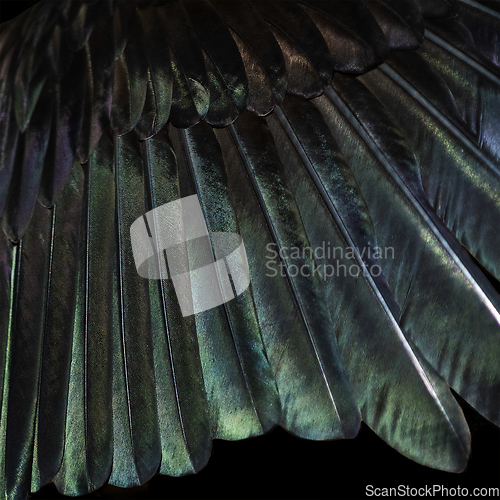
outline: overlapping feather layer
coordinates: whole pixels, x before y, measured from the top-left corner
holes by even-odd
[[[209,459],[212,438],[239,439],[260,434],[277,425],[308,439],[354,438],[362,420],[398,451],[420,463],[452,472],[464,469],[470,449],[470,432],[451,388],[485,417],[500,426],[500,297],[476,262],[496,279],[500,278],[498,233],[495,224],[500,207],[498,116],[499,83],[498,52],[499,15],[496,3],[412,1],[287,2],[186,0],[170,2],[68,2],[62,7],[44,1],[1,28],[0,197],[3,230],[0,243],[0,491],[9,498],[24,498],[52,480],[64,494],[80,495],[109,483],[124,487],[144,483],[156,473],[182,475],[199,471]],[[143,280],[136,272],[129,235],[131,223],[153,208],[194,193],[199,198],[209,231],[238,232],[245,243],[251,281],[249,289],[225,305],[183,318],[171,280]],[[478,18],[489,28],[481,32]]]

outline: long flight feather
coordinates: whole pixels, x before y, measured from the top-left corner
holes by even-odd
[[[394,258],[381,261],[383,270],[402,310],[401,324],[421,353],[450,386],[480,412],[493,421],[498,421],[498,409],[494,394],[498,376],[494,356],[486,360],[485,352],[494,352],[499,325],[498,299],[492,287],[475,267],[466,253],[435,215],[419,192],[405,182],[363,128],[363,124],[355,119],[350,107],[357,109],[356,96],[350,93],[348,84],[339,97],[333,90],[327,92],[329,98],[341,112],[333,107],[323,110],[332,128],[333,133],[342,138],[343,152],[348,157],[369,207],[377,232],[378,242],[382,246],[391,244],[394,249]],[[366,187],[373,184],[373,176],[377,174],[379,190],[388,189],[384,204]],[[370,167],[360,165],[354,153],[346,154],[348,147],[364,149],[365,161],[372,156]],[[391,237],[396,227],[405,240]],[[472,331],[476,332],[474,345],[468,341]],[[461,310],[458,305],[466,301],[468,305],[467,310]],[[341,100],[345,92],[349,108]],[[427,290],[426,299],[422,297],[421,290]],[[450,274],[445,270],[451,267],[456,271]],[[349,131],[353,135],[347,140],[345,134]],[[447,334],[449,328],[453,329],[453,336]],[[428,296],[432,293],[433,300],[428,302]],[[440,311],[438,321],[436,306]],[[412,258],[408,257],[411,248]]]
[[[307,324],[302,315],[289,280],[277,271],[278,262],[274,262],[273,253],[276,244],[256,194],[251,186],[246,170],[234,139],[227,129],[215,131],[227,166],[228,183],[235,212],[238,220],[240,233],[244,241],[248,259],[253,298],[266,353],[278,390],[282,410],[280,425],[297,435],[317,439],[332,437],[332,407],[326,391],[322,390],[324,380],[310,343]],[[300,380],[295,379],[296,373],[302,373]]]
[[[302,144],[295,141],[294,132],[282,114],[268,119],[284,164],[312,245],[316,253],[323,248],[327,237],[329,250],[335,249],[335,256],[326,255],[318,261],[326,287],[325,300],[331,311],[332,318],[336,318],[335,330],[343,364],[351,384],[364,421],[392,446],[422,463],[445,470],[461,470],[465,467],[470,447],[470,437],[466,422],[457,403],[448,388],[416,349],[398,323],[399,309],[385,283],[377,278],[380,266],[369,262],[363,254],[376,250],[368,247],[361,248],[352,238],[357,238],[351,227],[345,226],[338,214],[339,199],[346,199],[354,194],[342,193],[342,186],[337,183],[333,192],[339,196],[335,200],[313,181],[318,165],[311,150],[300,151]],[[336,171],[334,162],[324,161],[319,169],[329,166]],[[425,420],[425,426],[416,425],[417,420]],[[331,146],[325,141],[324,149]],[[310,163],[305,169],[303,163]]]
[[[217,407],[216,437],[231,439],[264,433],[277,424],[280,414],[276,389],[261,341],[260,331],[250,290],[244,292],[212,312],[219,317],[223,328],[203,330],[199,332],[199,342],[207,347],[199,350],[203,361],[209,351],[216,358],[206,365],[204,372],[205,384],[210,403]],[[212,129],[206,124],[200,124],[183,133],[183,141],[188,157],[188,164],[207,224],[209,234],[215,232],[228,232],[239,233],[239,229],[229,196],[226,173],[221,150]]]
[[[234,137],[248,173],[249,179],[255,190],[278,251],[283,257],[284,271],[289,280],[306,327],[312,351],[323,378],[324,388],[334,411],[331,431],[333,436],[353,437],[357,432],[359,424],[358,411],[340,361],[335,339],[325,332],[332,332],[332,325],[329,315],[321,298],[323,287],[318,277],[308,279],[298,273],[291,272],[290,266],[311,265],[311,260],[305,256],[294,264],[282,249],[293,247],[310,247],[296,205],[293,200],[288,185],[282,175],[282,166],[272,143],[272,138],[266,125],[258,118],[251,115],[242,115],[234,124]],[[257,152],[262,150],[257,146],[268,143],[264,156],[260,156]]]
[[[51,240],[44,326],[44,338],[37,403],[37,415],[35,423],[35,439],[31,490],[35,491],[52,480],[60,469],[64,450],[65,438],[66,409],[71,361],[72,330],[76,292],[76,280],[81,211],[81,200],[83,192],[83,172],[80,164],[75,164],[70,179],[66,185],[58,203],[52,210]]]
[[[115,259],[115,228],[113,157],[112,141],[104,134],[97,149],[83,168],[85,173],[82,203],[82,215],[77,276],[77,287],[73,336],[66,422],[65,448],[61,467],[54,481],[60,492],[67,495],[80,495],[102,486],[109,477],[111,471],[113,454],[112,402],[112,334],[114,322],[113,311],[113,276],[116,268]]]
[[[161,473],[176,476],[199,471],[207,462],[211,451],[211,437],[206,396],[201,365],[199,356],[193,354],[199,351],[195,319],[191,316],[183,317],[171,279],[150,280],[150,295],[153,330],[153,348],[155,365],[156,387],[159,429],[162,451]],[[165,130],[143,144],[143,155],[147,170],[147,186],[149,206],[153,209],[180,198],[179,173],[175,154],[167,131]],[[155,233],[161,230],[162,224],[155,215],[153,229]],[[158,255],[162,253],[158,247]]]
[[[5,484],[7,496],[27,496],[31,489],[31,475],[34,440],[34,422],[36,413],[38,389],[44,339],[45,303],[48,286],[51,245],[51,231],[52,213],[37,203],[34,214],[36,225],[31,226],[23,238],[20,250],[16,288],[16,301],[12,310],[10,351],[8,352],[9,362],[8,395],[6,421],[7,432],[5,444]]]
[[[495,162],[479,149],[474,142],[458,129],[415,89],[401,78],[391,67],[382,66],[382,71],[364,76],[363,80],[394,116],[400,117],[393,106],[398,106],[398,112],[405,108],[410,113],[405,120],[397,119],[398,124],[409,139],[419,159],[424,188],[428,199],[436,212],[476,258],[494,275],[499,276],[497,253],[497,233],[488,220],[487,214],[498,212],[498,204],[493,187],[499,185],[499,169]],[[408,126],[411,122],[412,126],[411,134]],[[482,193],[492,193],[487,197]],[[473,206],[473,210],[465,208]]]
[[[134,468],[133,472],[129,467],[123,470],[116,468],[119,449],[115,449],[115,460],[111,480],[120,484],[125,480],[130,485],[145,482],[155,474],[160,465],[161,453],[157,415],[153,353],[151,349],[152,338],[148,283],[137,274],[132,254],[130,235],[130,226],[136,219],[144,214],[146,209],[146,200],[144,180],[144,167],[140,153],[138,140],[132,132],[122,138],[115,138],[116,213],[118,274],[118,331],[122,365],[127,422],[121,423],[127,430],[130,435],[131,457]],[[131,474],[136,475],[137,483],[132,479]]]

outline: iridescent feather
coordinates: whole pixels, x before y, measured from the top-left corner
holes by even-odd
[[[280,426],[300,438],[315,440],[350,439],[365,425],[405,457],[432,468],[460,473],[470,457],[471,435],[464,414],[465,403],[495,425],[500,427],[500,254],[496,221],[500,212],[499,67],[500,11],[497,0],[363,0],[231,1],[227,0],[115,1],[41,0],[21,15],[0,26],[0,438],[0,494],[6,498],[25,498],[51,482],[64,495],[82,495],[108,484],[128,488],[146,483],[158,473],[177,477],[198,472],[208,463],[213,439],[237,440],[260,435]],[[209,232],[236,232],[244,239],[251,285],[241,295],[213,309],[183,317],[171,279],[146,280],[136,272],[129,226],[151,209],[196,194]],[[154,215],[152,229],[161,232],[164,222]]]

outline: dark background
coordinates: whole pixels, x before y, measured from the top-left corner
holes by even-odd
[[[402,485],[413,487],[431,486],[437,484],[450,488],[467,487],[470,494],[474,487],[500,487],[500,430],[488,423],[473,410],[465,406],[464,410],[472,431],[472,452],[467,469],[462,474],[452,474],[423,467],[402,456],[387,445],[363,424],[358,436],[353,440],[329,442],[316,442],[299,439],[278,428],[263,436],[235,442],[214,441],[211,459],[206,467],[196,475],[177,478],[158,476],[142,487],[125,490],[109,486],[82,498],[192,499],[199,498],[340,498],[347,499],[365,498],[365,486],[388,487]],[[0,0],[0,23],[10,19],[33,4],[34,0]],[[51,484],[34,495],[34,499],[48,499],[63,498]]]
[[[472,414],[467,414],[472,433],[472,451],[467,470],[460,474],[446,473],[421,466],[402,456],[387,445],[363,424],[359,434],[354,440],[327,442],[308,441],[297,438],[278,428],[263,436],[235,442],[214,440],[211,461],[198,474],[179,478],[160,476],[154,478],[146,485],[129,491],[108,486],[84,498],[118,499],[122,498],[155,499],[167,498],[172,499],[252,499],[297,499],[301,498],[318,499],[365,499],[365,487],[370,484],[376,487],[396,487],[400,485],[415,487],[442,485],[448,488],[467,487],[470,495],[474,487],[500,487],[500,437],[499,430],[483,422],[481,418]],[[34,498],[62,498],[50,484],[41,490]]]

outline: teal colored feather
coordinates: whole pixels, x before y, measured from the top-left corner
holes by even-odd
[[[234,439],[260,434],[269,430],[278,422],[280,413],[278,395],[262,342],[254,301],[248,289],[219,309],[207,311],[196,319],[198,330],[198,339],[206,389],[215,437],[227,439]],[[200,124],[182,134],[182,144],[185,150],[187,167],[190,171],[210,233],[226,231],[239,233],[239,227],[231,201],[226,169],[231,167],[224,164],[221,150],[213,130],[206,124]]]
[[[285,251],[283,261],[285,274],[288,278],[308,333],[311,350],[324,384],[321,388],[322,395],[330,406],[333,418],[331,436],[352,437],[357,431],[359,424],[358,410],[352,397],[350,387],[341,364],[335,339],[324,334],[332,329],[331,319],[321,298],[324,292],[323,285],[318,276],[307,278],[290,269],[291,265],[300,267],[313,265],[312,259],[304,255],[293,263],[287,255],[284,248],[302,248],[311,247],[306,235],[297,207],[291,195],[288,184],[281,174],[283,168],[275,150],[271,134],[262,118],[245,115],[238,119],[233,130],[235,140],[248,173],[250,182],[255,191],[278,252]]]
[[[74,310],[73,335],[66,421],[66,444],[60,470],[55,478],[55,484],[66,494],[77,495],[101,485],[108,477],[111,470],[112,450],[112,415],[110,406],[112,374],[112,356],[113,300],[114,242],[114,205],[114,183],[112,165],[108,164],[112,156],[112,146],[108,137],[103,137],[101,146],[91,157],[79,176],[85,175],[79,183],[81,201],[81,227],[78,249],[78,266],[74,278],[77,287]],[[102,238],[101,233],[107,236]]]
[[[332,418],[336,418],[332,401],[311,340],[311,329],[300,307],[291,282],[287,277],[280,274],[279,260],[268,267],[268,262],[277,260],[268,249],[276,250],[276,242],[273,232],[259,203],[259,198],[252,186],[234,137],[230,132],[225,129],[216,132],[218,140],[221,145],[227,169],[228,181],[234,209],[238,219],[249,262],[252,292],[266,354],[276,383],[281,404],[281,416],[280,425],[296,435],[317,439],[333,436],[341,430],[332,426]],[[304,383],[295,382],[295,373],[304,373]]]
[[[133,221],[144,213],[147,207],[145,193],[144,172],[138,144],[134,134],[130,134],[116,140],[115,147],[116,202],[118,275],[118,329],[120,350],[123,357],[120,364],[123,370],[127,422],[123,424],[130,435],[131,452],[138,480],[141,484],[154,475],[159,466],[161,454],[155,394],[154,358],[151,349],[152,337],[148,282],[137,274],[131,251],[130,228]],[[115,460],[120,459],[120,452],[115,449]],[[114,345],[114,362],[118,361]],[[123,473],[130,474],[130,466]],[[134,192],[134,197],[126,194]],[[128,482],[133,485],[136,480]],[[115,468],[111,477],[114,477]]]

